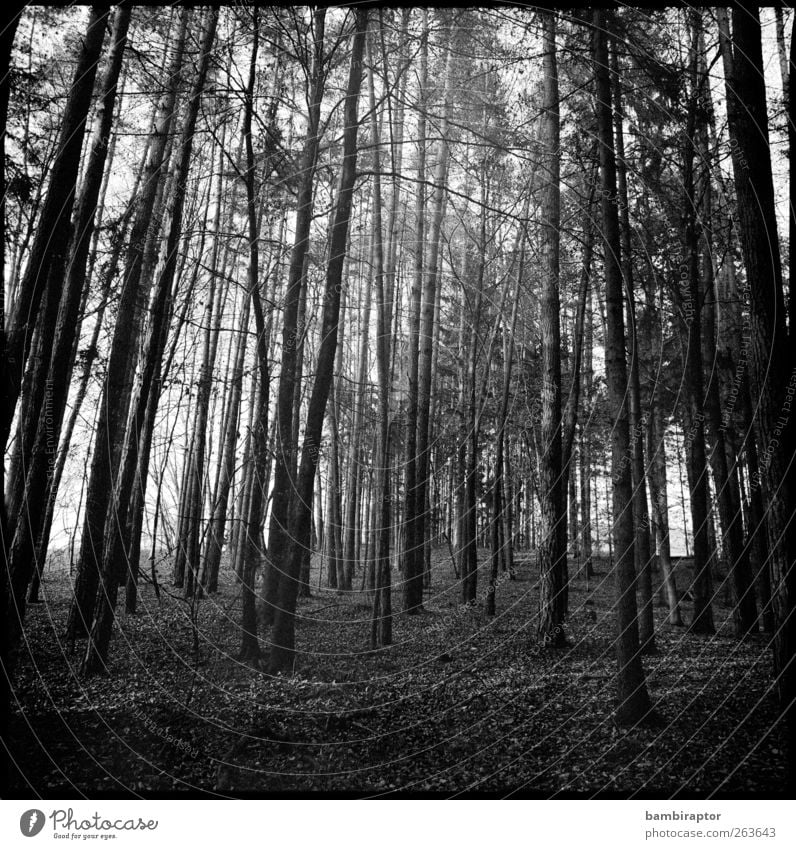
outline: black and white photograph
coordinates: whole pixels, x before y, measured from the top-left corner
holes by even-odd
[[[2,839],[118,839],[142,846],[180,845],[148,800],[440,800],[563,800],[562,829],[587,828],[581,802],[666,800],[665,806],[634,808],[633,841],[598,831],[595,846],[620,848],[693,837],[720,845],[786,846],[796,833],[783,814],[733,816],[728,800],[790,800],[796,797],[796,171],[796,12],[786,6],[328,5],[135,5],[24,5],[3,14],[0,107],[3,149],[2,449]],[[385,829],[415,842],[407,814],[391,805],[351,847],[373,845]],[[318,845],[298,832],[320,826],[307,806],[289,809],[297,847]],[[102,800],[130,801],[112,817]],[[497,820],[494,842],[512,839]]]

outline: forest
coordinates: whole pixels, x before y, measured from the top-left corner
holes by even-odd
[[[3,30],[4,257],[0,429],[4,460],[1,681],[4,798],[193,795],[228,797],[292,794],[685,797],[782,794],[796,787],[796,415],[796,305],[789,271],[796,266],[796,48],[793,10],[758,6],[643,8],[264,6],[26,6]]]

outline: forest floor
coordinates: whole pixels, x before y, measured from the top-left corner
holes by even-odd
[[[613,583],[600,560],[589,593],[578,575],[571,582],[566,648],[542,650],[535,641],[538,600],[535,560],[518,558],[516,580],[504,580],[497,589],[497,617],[484,614],[486,574],[479,575],[479,603],[469,610],[458,605],[458,587],[445,549],[434,555],[433,578],[422,615],[395,615],[393,647],[369,652],[370,598],[365,592],[345,596],[318,587],[314,570],[312,597],[300,601],[297,634],[299,656],[294,675],[271,677],[235,660],[240,642],[238,589],[231,578],[198,606],[198,665],[189,607],[165,585],[159,603],[150,584],[142,584],[138,614],[120,614],[111,651],[111,675],[81,680],[77,673],[82,653],[64,644],[63,635],[71,592],[68,571],[47,567],[41,604],[29,607],[25,648],[16,690],[17,706],[8,735],[19,772],[5,796],[61,798],[215,794],[227,796],[321,793],[369,796],[395,793],[695,797],[781,794],[785,780],[784,748],[772,680],[768,634],[739,641],[732,637],[724,590],[716,595],[717,635],[703,638],[665,625],[665,608],[655,607],[658,653],[643,659],[658,721],[648,727],[620,731],[614,724]],[[689,570],[681,563],[678,585],[687,586]],[[487,569],[488,553],[480,550],[481,570]]]

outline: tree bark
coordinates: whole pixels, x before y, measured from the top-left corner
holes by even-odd
[[[792,462],[796,445],[796,418],[791,409],[796,376],[793,346],[788,344],[768,132],[760,24],[757,6],[733,10],[731,36],[725,10],[720,11],[719,28],[725,72],[728,120],[731,142],[740,240],[750,291],[751,388],[761,475],[750,485],[762,488],[766,512],[775,620],[774,663],[780,700],[785,717],[790,749],[790,765],[796,764],[796,664],[796,617],[793,609],[796,598],[796,522],[794,518],[794,494],[796,490],[796,464]]]
[[[343,161],[331,235],[320,342],[315,378],[309,402],[301,459],[291,513],[290,536],[291,542],[284,568],[279,576],[277,609],[274,615],[269,666],[272,672],[289,670],[293,666],[295,657],[295,609],[301,561],[309,544],[311,511],[322,427],[331,384],[337,343],[342,275],[347,247],[348,232],[356,171],[358,122],[357,108],[361,83],[364,44],[367,26],[367,10],[356,9],[350,69],[344,109]]]
[[[391,292],[387,290],[382,231],[381,165],[380,142],[377,119],[372,51],[368,40],[368,88],[374,163],[372,234],[375,285],[377,302],[377,330],[376,349],[378,380],[379,437],[374,498],[374,510],[375,520],[373,524],[375,571],[375,588],[371,635],[372,647],[391,645],[392,641],[392,582],[390,552],[390,485],[390,431],[389,404],[391,388],[390,368],[391,354]]]
[[[422,10],[418,106],[418,142],[417,189],[415,215],[415,239],[413,272],[409,311],[408,367],[408,392],[406,422],[406,455],[403,562],[403,605],[406,612],[413,613],[421,610],[423,592],[421,571],[419,567],[418,546],[422,551],[423,541],[419,529],[418,513],[423,508],[418,506],[418,457],[417,452],[419,353],[421,303],[424,269],[424,249],[426,242],[425,195],[424,188],[426,168],[426,90],[428,74],[428,9]]]
[[[638,337],[633,272],[631,235],[624,138],[624,118],[622,102],[622,89],[615,42],[611,56],[615,113],[614,118],[617,162],[618,200],[620,211],[620,233],[622,252],[622,271],[626,296],[627,333],[630,341],[629,388],[629,423],[631,430],[631,470],[633,493],[633,520],[635,535],[634,553],[636,577],[639,594],[639,640],[642,654],[654,654],[657,650],[655,645],[651,567],[652,563],[644,456],[644,438],[645,422],[641,410],[640,375],[640,347]]]
[[[12,493],[9,505],[16,531],[9,555],[17,612],[21,619],[24,614],[24,592],[34,572],[39,576],[47,550],[39,545],[50,514],[48,491],[55,491],[55,454],[66,408],[72,359],[75,346],[80,302],[85,287],[86,267],[114,113],[116,92],[130,19],[130,9],[120,8],[115,15],[107,67],[101,85],[102,96],[90,146],[89,159],[77,206],[70,261],[59,305],[55,290],[48,294],[47,301],[53,300],[57,309],[51,326],[39,329],[43,337],[47,338],[47,355],[41,354],[33,381],[41,386],[37,393],[46,406],[35,413],[35,419],[27,421],[26,433],[20,433],[17,451],[24,453],[23,443],[31,442],[30,455],[20,463],[25,475],[24,492]],[[24,399],[20,419],[33,414],[36,404]],[[52,270],[64,271],[64,262],[55,259]],[[33,596],[35,601],[38,591],[36,585]]]
[[[690,91],[686,132],[684,136],[684,162],[683,177],[684,199],[683,226],[684,268],[687,291],[684,299],[678,294],[682,316],[687,328],[685,359],[685,376],[687,399],[684,415],[684,425],[693,535],[693,611],[689,630],[695,633],[710,634],[715,632],[711,600],[713,594],[710,567],[711,556],[708,535],[709,496],[708,491],[708,471],[704,433],[704,389],[701,330],[702,326],[702,306],[697,223],[697,203],[694,170],[698,88],[698,42],[701,19],[699,12],[692,9],[691,41],[689,65]]]
[[[597,9],[593,11],[592,54],[596,79],[597,116],[602,197],[602,226],[606,288],[606,323],[605,356],[609,406],[612,423],[613,534],[615,554],[617,633],[615,642],[617,662],[617,695],[616,720],[619,725],[634,725],[645,720],[651,709],[639,648],[634,569],[634,540],[631,469],[627,459],[631,450],[627,402],[628,381],[624,334],[620,236],[617,203],[616,169],[612,125],[612,98],[608,62],[606,11]]]
[[[82,671],[88,675],[106,670],[121,568],[129,557],[129,548],[125,549],[125,532],[126,526],[133,480],[125,480],[123,462],[112,504],[105,522],[101,583]],[[183,207],[194,139],[194,130],[207,75],[218,15],[218,9],[213,7],[206,18],[200,50],[200,66],[189,97],[180,145],[178,160],[173,175],[174,183],[171,222],[167,246],[166,263],[163,274],[166,279],[160,290],[170,294],[177,261],[177,245],[181,236]],[[119,361],[124,355],[127,370],[132,371],[136,352],[133,347],[137,340],[131,337],[129,331],[121,331],[120,324],[126,321],[133,324],[120,308],[109,365],[109,378],[113,373],[112,369],[114,354],[118,351]],[[112,404],[113,384],[107,383],[107,400]],[[133,438],[129,443],[130,449],[140,453],[137,439]],[[142,277],[137,283],[148,287],[148,282]],[[168,309],[168,304],[160,304],[165,315]],[[135,562],[128,567],[137,571],[139,565]],[[167,96],[176,96],[176,85]],[[109,479],[113,474],[111,469],[106,470]],[[135,286],[131,295],[140,294]],[[177,68],[174,79],[180,76]],[[126,282],[134,278],[135,271]],[[114,444],[115,439],[109,442],[109,447]]]
[[[38,222],[25,273],[19,286],[5,330],[5,346],[0,373],[3,401],[0,417],[0,447],[5,450],[41,303],[49,299],[54,319],[57,314],[71,232],[71,221],[85,130],[109,12],[108,5],[95,5],[91,10],[85,36],[82,40],[72,83],[63,116],[56,153],[50,173],[48,191]],[[31,414],[34,427],[43,398],[41,387],[41,401]]]
[[[540,543],[538,549],[540,577],[540,614],[538,637],[544,646],[560,646],[565,643],[563,598],[566,567],[566,523],[563,517],[566,510],[566,489],[564,485],[561,406],[560,269],[560,223],[559,104],[556,50],[556,25],[554,12],[544,12],[543,17],[543,77],[542,146],[546,153],[541,211],[542,250],[541,335],[542,339],[541,446],[539,470],[539,491],[541,511]]]
[[[288,567],[290,552],[290,511],[295,483],[295,447],[293,443],[293,408],[297,359],[299,298],[305,275],[305,259],[310,245],[310,229],[313,213],[313,185],[320,141],[320,111],[324,88],[325,74],[324,40],[326,8],[317,8],[313,14],[314,49],[312,62],[307,131],[300,166],[301,182],[297,205],[295,234],[284,304],[280,379],[278,387],[276,416],[277,442],[275,453],[273,490],[265,581],[265,596],[262,613],[263,620],[270,625],[274,620],[276,599],[282,575]]]

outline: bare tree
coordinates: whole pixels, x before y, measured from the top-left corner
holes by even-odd
[[[634,535],[632,505],[632,479],[629,459],[631,451],[627,399],[628,380],[623,315],[623,293],[614,142],[612,127],[612,97],[609,70],[607,13],[602,10],[594,10],[592,18],[592,56],[596,80],[597,119],[600,160],[602,219],[606,296],[605,360],[610,412],[613,423],[611,472],[613,483],[613,540],[615,556],[617,634],[615,643],[617,662],[617,703],[616,720],[621,725],[633,725],[643,720],[651,710],[640,653],[635,592],[634,559]]]

